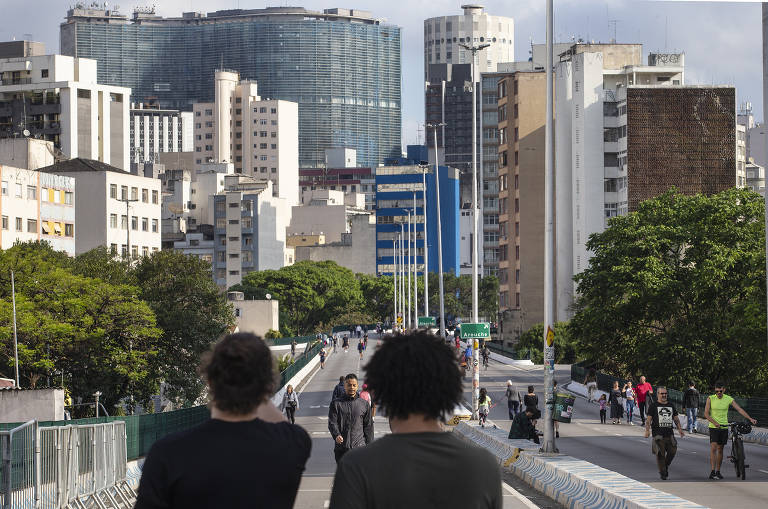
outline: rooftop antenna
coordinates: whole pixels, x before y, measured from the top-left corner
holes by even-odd
[[[613,25],[613,38],[611,39],[611,43],[616,43],[617,39],[617,25],[620,20],[616,19],[610,19],[612,20],[608,20],[609,30],[611,25]]]
[[[669,51],[668,50],[668,16],[666,16],[665,19],[665,52]]]

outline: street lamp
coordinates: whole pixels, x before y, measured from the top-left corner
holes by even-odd
[[[420,163],[419,166],[422,170],[423,211],[424,221],[423,237],[424,239],[424,316],[428,318],[429,314],[428,273],[428,247],[427,224],[427,212],[426,189],[426,173],[429,166],[428,164]]]
[[[413,306],[413,316],[414,326],[418,329],[418,299],[417,256],[418,252],[417,247],[417,231],[416,224],[417,226],[416,216],[417,218],[416,209],[416,193],[414,190],[413,195],[413,269],[413,291],[414,295]]]
[[[439,333],[441,338],[445,339],[445,322],[443,268],[441,213],[440,200],[440,187],[438,158],[437,141],[437,129],[447,124],[441,122],[439,123],[428,123],[427,128],[433,129],[434,135],[435,161],[435,178],[436,200],[437,231],[438,259],[439,293],[440,312],[439,321]]]
[[[130,220],[129,207],[130,203],[139,201],[136,199],[131,199],[127,198],[121,198],[117,200],[126,204],[126,242],[127,240],[126,249],[126,258],[130,260],[131,253],[130,238],[130,234],[131,224]]]
[[[472,251],[473,255],[472,286],[472,322],[479,323],[478,286],[479,247],[478,230],[478,222],[480,218],[478,203],[477,153],[477,112],[476,95],[475,62],[477,52],[491,45],[489,42],[478,45],[460,44],[461,47],[472,53],[472,64],[471,68],[472,78],[472,196],[473,222],[473,234]],[[472,340],[467,342],[472,342],[473,363],[472,417],[477,419],[478,411],[479,385],[480,374],[479,369],[479,351]]]
[[[397,282],[397,272],[396,239],[394,238],[392,239],[393,245],[393,278],[394,310],[394,314],[392,331],[394,333],[397,326],[398,304],[398,300],[397,295],[398,291]]]
[[[407,229],[405,237],[406,257],[407,266],[406,264],[407,278],[407,321],[409,330],[412,326],[411,319],[411,311],[412,308],[411,303],[411,264],[412,250],[410,241],[411,233],[411,213],[409,209],[407,212]]]

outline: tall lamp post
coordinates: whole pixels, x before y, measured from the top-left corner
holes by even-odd
[[[424,226],[423,230],[424,246],[424,316],[429,317],[429,305],[428,282],[428,247],[427,224],[427,212],[426,189],[426,173],[428,169],[428,164],[421,164],[419,165],[422,170],[422,178],[423,206]]]
[[[414,263],[413,268],[413,291],[414,295],[413,306],[413,316],[414,326],[418,329],[418,299],[417,256],[418,252],[417,247],[417,225],[416,216],[417,218],[416,209],[416,191],[413,194],[413,260]]]
[[[394,304],[393,311],[394,309],[393,325],[392,329],[393,333],[397,327],[398,305],[398,299],[397,272],[398,268],[397,259],[396,240],[394,237],[392,241],[393,243],[393,284]]]
[[[19,372],[18,349],[17,329],[16,314],[15,291],[15,279],[13,270],[11,270],[12,296],[13,320],[14,348],[14,356],[15,378],[15,388],[18,389],[20,388],[19,383]]]
[[[407,288],[407,315],[408,329],[412,328],[413,325],[411,321],[412,314],[411,313],[412,308],[411,295],[411,276],[412,270],[411,266],[412,258],[412,249],[410,240],[411,238],[411,213],[409,209],[407,212],[407,229],[405,238],[406,254]]]
[[[437,129],[446,125],[441,122],[439,123],[428,123],[427,127],[433,129],[434,135],[435,161],[435,178],[436,200],[437,232],[438,261],[439,293],[440,312],[439,319],[439,333],[441,338],[445,339],[445,319],[444,296],[442,240],[441,214],[440,199],[440,187],[438,158],[437,141]]]
[[[472,53],[472,64],[471,68],[472,78],[472,193],[473,227],[472,257],[473,261],[472,276],[472,321],[475,323],[479,322],[478,283],[479,250],[478,225],[480,217],[478,202],[477,155],[477,113],[476,92],[475,67],[476,53],[491,45],[489,42],[477,45],[460,44],[461,47]],[[473,363],[472,415],[475,420],[478,414],[479,380],[479,351],[472,341]]]
[[[130,259],[131,255],[130,236],[131,223],[129,209],[130,203],[139,201],[136,199],[130,199],[126,197],[117,200],[126,204],[126,242],[127,240],[126,249],[126,259]]]

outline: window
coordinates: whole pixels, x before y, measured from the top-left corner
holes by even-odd
[[[110,214],[110,227],[113,228],[117,228],[117,214]]]
[[[132,187],[131,190],[131,200],[138,201],[138,188],[136,187]]]
[[[2,229],[4,230],[8,230],[9,226],[9,223],[8,216],[2,216]]]
[[[149,249],[147,246],[143,246],[142,249],[142,256],[146,257],[147,256],[149,255]]]
[[[37,198],[37,190],[35,186],[28,185],[27,188],[27,199],[36,200]]]
[[[41,72],[41,78],[48,78],[49,76],[49,70],[47,69],[42,69]]]
[[[127,245],[123,244],[121,246],[121,254],[123,258],[127,258],[128,254],[128,252]]]
[[[261,107],[259,112],[261,113],[265,113],[267,112],[267,108],[265,107]]]
[[[226,253],[223,251],[219,251],[216,253],[217,257],[217,261],[220,262],[225,262],[226,260]]]
[[[138,246],[132,246],[131,249],[131,254],[132,258],[138,258]]]
[[[110,246],[110,252],[114,257],[117,253],[117,244],[113,243],[111,243]]]
[[[131,219],[131,229],[135,231],[136,230],[138,230],[138,217],[136,216],[132,216]]]
[[[252,228],[252,218],[248,217],[244,217],[243,219],[242,217],[242,228]]]
[[[156,219],[152,219],[152,231],[153,233],[157,233],[158,231],[158,220]]]
[[[127,230],[128,226],[128,219],[127,215],[121,215],[121,229],[126,230]]]
[[[2,194],[3,196],[7,196],[8,194],[8,182],[6,181],[2,181]]]
[[[22,218],[18,217],[16,217],[15,220],[15,227],[16,231],[22,231]]]
[[[156,190],[152,190],[152,203],[154,204],[158,204],[158,191]]]
[[[267,149],[268,145],[267,143],[260,143],[260,144],[259,148],[262,149]]]
[[[37,233],[37,220],[35,219],[28,219],[27,224],[27,232],[32,233]]]
[[[18,183],[16,183],[15,186],[15,197],[21,198],[22,196],[22,184]]]
[[[242,254],[242,261],[244,262],[248,262],[248,263],[252,262],[252,251],[243,251]]]
[[[149,200],[148,195],[148,189],[143,188],[142,191],[142,196],[141,201],[144,203],[148,203]]]
[[[277,112],[277,108],[271,108],[271,114],[276,114]]]
[[[72,224],[65,224],[65,228],[64,235],[67,237],[73,237],[74,235],[74,225]]]
[[[267,132],[265,131],[260,131],[259,134],[260,137],[267,137]]]
[[[271,132],[271,138],[276,138],[277,136],[277,132]]]
[[[142,231],[143,231],[147,232],[149,229],[149,222],[148,218],[144,217],[143,219],[142,217]]]
[[[241,273],[237,270],[231,270],[233,271],[229,271],[229,275],[235,276],[240,274]]]
[[[70,205],[74,204],[73,203],[73,193],[68,191],[66,191],[64,192],[65,198],[65,204]]]
[[[205,111],[205,115],[208,116],[212,116],[213,114],[213,110],[211,109],[206,109]]]
[[[239,224],[239,220],[235,219],[230,219],[229,221],[228,219],[228,224],[233,225],[237,225]]]
[[[123,200],[127,200],[128,198],[128,187],[126,186],[121,186],[121,199]]]

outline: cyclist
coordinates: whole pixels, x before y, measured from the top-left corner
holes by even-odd
[[[484,345],[482,351],[481,349],[481,353],[483,361],[483,366],[488,370],[490,353],[488,347]]]
[[[724,393],[724,383],[718,380],[715,384],[715,394],[708,397],[706,403],[704,416],[709,422],[710,444],[710,458],[711,472],[708,479],[723,479],[720,470],[723,457],[723,450],[728,440],[728,411],[731,406],[740,414],[750,421],[754,425],[758,424],[756,420],[752,418],[736,403],[732,397]]]

